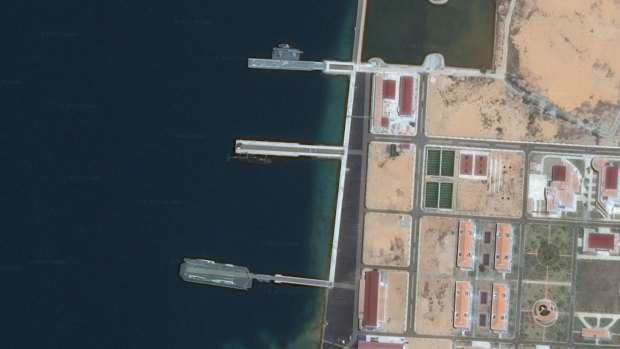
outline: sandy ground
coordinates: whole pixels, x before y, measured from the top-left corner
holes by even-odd
[[[411,239],[411,229],[412,221],[411,216],[407,215],[387,214],[370,212],[365,215],[364,229],[363,250],[362,260],[364,264],[371,265],[406,267],[410,265]]]
[[[524,156],[521,152],[491,151],[488,158],[488,176],[486,180],[476,180],[459,178],[456,182],[456,198],[454,206],[456,211],[463,213],[505,217],[520,217],[522,213],[524,174]]]
[[[415,321],[415,332],[421,334],[448,335],[453,332],[453,318],[454,300],[455,284],[452,279],[446,280],[419,277],[417,287],[417,297]]]
[[[588,132],[561,119],[544,115],[540,108],[523,102],[523,98],[500,80],[478,77],[456,77],[435,75],[429,81],[428,88],[426,132],[429,136],[444,137],[455,137],[508,140],[513,141],[527,141],[595,145],[598,140]],[[610,139],[602,139],[598,144],[613,146],[619,145],[618,140]]]
[[[511,38],[513,50],[509,53],[510,58],[509,73],[515,74],[520,82],[527,90],[548,97],[555,105],[572,114],[576,114],[601,127],[609,127],[620,105],[620,30],[620,2],[616,0],[590,0],[568,1],[546,0],[524,0],[518,2],[511,25]]]
[[[518,141],[527,141],[572,144],[614,146],[620,145],[620,137],[597,139],[588,131],[559,118],[545,115],[540,107],[523,102],[523,98],[502,80],[479,77],[457,77],[434,75],[429,79],[427,95],[426,133],[430,136],[441,137],[453,137]]]
[[[440,275],[447,275],[452,276],[455,268],[458,223],[456,219],[443,217],[423,216],[420,221],[419,264],[418,272],[421,274]]]
[[[390,159],[389,152],[389,145],[392,143],[371,142],[369,147],[366,200],[366,207],[372,209],[379,209],[409,211],[412,207],[413,195],[414,165],[415,149],[412,145],[410,150],[402,150],[399,156]]]
[[[452,349],[452,341],[447,339],[439,339],[417,338],[407,338],[408,346],[409,349],[430,349],[428,348],[437,349]]]
[[[404,333],[406,329],[408,304],[408,295],[409,273],[402,271],[386,271],[387,277],[386,320],[381,330],[383,332],[393,332]]]

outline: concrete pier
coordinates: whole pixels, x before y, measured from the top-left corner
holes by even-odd
[[[328,288],[332,287],[333,283],[329,281],[325,280],[312,279],[280,275],[281,274],[275,274],[274,283],[282,283],[300,285],[318,287]]]
[[[311,157],[329,159],[341,159],[344,153],[344,148],[340,146],[306,145],[297,143],[244,140],[239,139],[235,143],[235,153],[239,155],[271,156],[294,157]]]
[[[288,276],[277,274],[273,275],[257,274],[253,274],[245,267],[237,266],[230,264],[223,264],[214,262],[210,260],[185,258],[183,263],[181,264],[179,274],[184,281],[209,285],[214,286],[240,289],[247,290],[251,288],[253,279],[259,282],[273,282],[281,285],[281,283],[315,287],[330,288],[334,285],[331,281],[307,278]]]
[[[324,61],[325,65],[324,73],[332,75],[351,75],[355,68],[354,64],[350,62],[332,61],[328,61]]]
[[[248,67],[254,69],[288,70],[299,71],[322,71],[326,68],[326,64],[323,62],[306,61],[296,60],[263,59],[258,58],[248,58]]]

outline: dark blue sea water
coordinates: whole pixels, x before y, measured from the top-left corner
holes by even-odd
[[[319,343],[315,327],[322,315],[322,291],[303,287],[257,284],[247,292],[184,283],[178,276],[178,266],[184,256],[201,257],[247,266],[254,272],[326,277],[339,163],[310,160],[277,160],[270,166],[252,166],[226,162],[235,138],[245,136],[338,144],[341,138],[347,81],[318,74],[298,74],[247,70],[246,59],[250,56],[268,56],[272,45],[286,41],[306,51],[305,58],[350,60],[356,0],[316,0],[96,1],[17,1],[4,4],[0,13],[0,200],[0,348],[313,348]]]

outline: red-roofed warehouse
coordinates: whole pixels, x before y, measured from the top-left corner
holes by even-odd
[[[367,271],[365,274],[365,284],[364,305],[363,326],[367,328],[376,328],[377,326],[378,295],[379,283],[379,275],[377,271]]]
[[[402,116],[403,115],[411,115],[413,106],[413,76],[401,76],[400,79],[399,101],[399,105],[398,114]]]

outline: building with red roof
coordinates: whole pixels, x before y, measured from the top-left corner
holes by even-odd
[[[619,234],[608,232],[599,232],[592,229],[587,229],[584,231],[583,246],[583,253],[596,253],[599,251],[604,251],[614,255],[620,254],[620,238]]]
[[[364,308],[362,324],[365,328],[373,329],[377,328],[378,295],[379,287],[379,276],[378,272],[373,270],[374,271],[367,271],[365,274],[364,297],[364,301],[363,306]]]
[[[396,81],[387,79],[383,81],[383,98],[386,99],[394,100],[395,99],[396,91]]]
[[[457,329],[468,329],[470,326],[471,314],[472,284],[468,281],[456,281],[455,290],[455,306],[453,316],[453,327]]]
[[[577,208],[577,195],[581,190],[581,183],[582,179],[578,169],[571,162],[563,162],[559,165],[553,165],[551,169],[551,179],[547,188],[545,188],[546,210],[549,215],[559,216],[564,212],[576,212]]]
[[[510,289],[508,284],[500,283],[493,283],[493,295],[491,317],[491,330],[501,332],[505,332],[508,328],[509,303],[510,293]]]
[[[618,186],[618,167],[612,166],[606,166],[604,171],[605,175],[604,186],[605,190],[617,190]]]
[[[458,243],[457,252],[457,267],[467,270],[473,270],[474,264],[475,235],[475,226],[473,222],[468,220],[459,221]]]
[[[610,217],[613,213],[615,209],[620,208],[620,199],[618,191],[618,167],[608,162],[603,167],[598,168],[599,172],[598,195],[597,202],[598,207],[606,217]]]
[[[567,175],[567,167],[563,165],[555,165],[553,166],[552,167],[552,181],[558,181],[562,182],[566,181]]]
[[[495,264],[494,268],[498,271],[503,273],[507,273],[511,272],[512,262],[512,253],[513,233],[513,229],[511,224],[505,223],[497,223],[496,233],[495,260]]]
[[[401,76],[399,84],[400,84],[399,95],[399,103],[398,114],[402,116],[403,115],[411,115],[413,111],[413,76]]]
[[[581,333],[582,338],[597,340],[597,339],[610,340],[611,338],[611,333],[609,329],[603,328],[582,328]]]

